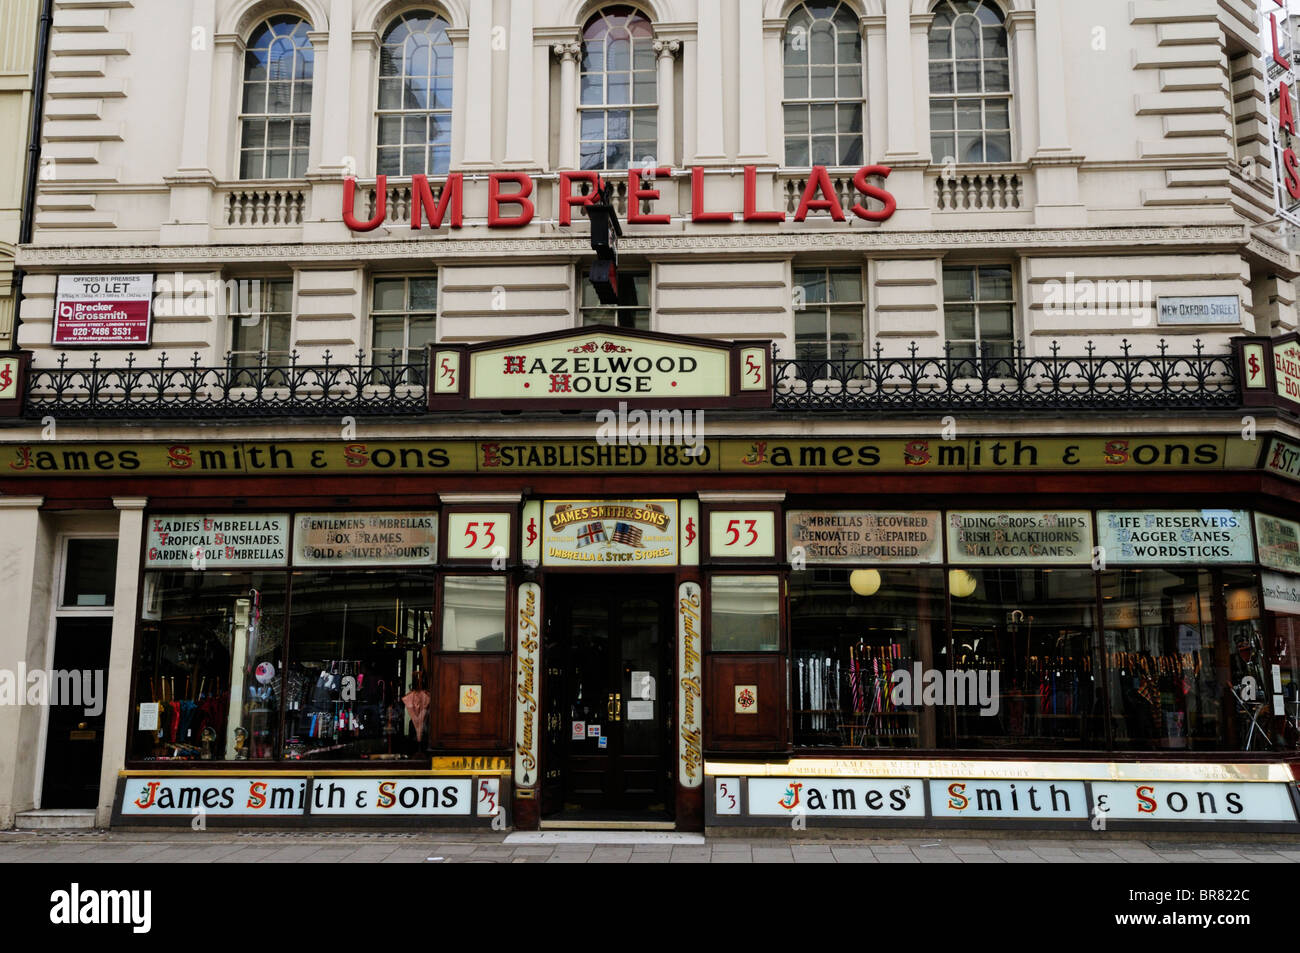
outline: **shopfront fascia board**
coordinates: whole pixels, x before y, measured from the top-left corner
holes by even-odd
[[[0,442],[0,475],[13,479],[57,477],[132,479],[138,477],[433,476],[445,473],[508,477],[538,474],[700,476],[710,474],[740,474],[768,477],[797,474],[902,474],[920,476],[940,474],[1187,473],[1269,470],[1269,440],[1220,435],[1172,434],[1116,436],[984,436],[948,441],[930,437],[845,438],[709,438],[701,441],[702,453],[688,457],[672,444],[603,445],[594,440],[569,438],[460,440],[244,441],[222,442]],[[1272,444],[1294,445],[1273,436]]]

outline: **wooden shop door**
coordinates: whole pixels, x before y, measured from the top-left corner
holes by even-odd
[[[583,575],[548,577],[544,602],[549,606],[544,653],[547,727],[542,810],[551,819],[631,820],[670,817],[670,736],[674,711],[669,687],[672,640],[672,575]]]

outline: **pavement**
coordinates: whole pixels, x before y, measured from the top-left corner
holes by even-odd
[[[812,831],[775,837],[709,837],[675,834],[602,834],[598,832],[544,832],[530,835],[495,832],[374,832],[158,831],[118,830],[73,833],[0,831],[0,864],[19,863],[532,863],[1210,863],[1300,863],[1300,841],[1259,836],[1230,839],[1179,838],[1106,835],[1097,839],[1058,839],[1034,836],[1019,837],[825,836]]]

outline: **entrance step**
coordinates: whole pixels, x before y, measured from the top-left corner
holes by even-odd
[[[96,813],[95,809],[45,809],[20,812],[15,816],[15,830],[94,830]]]
[[[539,845],[556,846],[579,845],[705,845],[705,835],[697,833],[648,830],[613,830],[595,829],[573,830],[548,830],[534,832],[512,832],[505,839],[504,844],[512,846]]]

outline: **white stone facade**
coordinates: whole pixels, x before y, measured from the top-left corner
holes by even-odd
[[[999,5],[1009,45],[1010,161],[946,164],[931,152],[927,37],[935,5],[928,0],[845,0],[861,34],[862,164],[887,164],[898,211],[886,222],[833,221],[822,211],[799,223],[693,223],[689,168],[703,166],[708,208],[741,211],[743,166],[756,166],[758,208],[793,210],[809,170],[785,164],[782,79],[790,3],[772,0],[663,0],[639,5],[653,26],[657,97],[656,164],[675,169],[653,211],[672,215],[668,225],[630,225],[621,251],[623,269],[649,272],[651,329],[723,337],[774,337],[789,354],[794,330],[794,268],[863,268],[862,339],[867,350],[940,352],[946,337],[941,269],[945,263],[997,263],[1013,267],[1015,337],[1033,355],[1055,340],[1113,348],[1123,336],[1141,350],[1163,336],[1179,351],[1198,337],[1217,349],[1234,333],[1278,334],[1295,329],[1295,260],[1262,225],[1272,216],[1271,176],[1261,52],[1254,3],[1169,0],[1092,4],[1020,0]],[[503,0],[422,5],[360,0],[289,2],[57,0],[42,156],[56,171],[40,183],[34,243],[19,254],[30,271],[17,343],[49,366],[57,274],[146,271],[191,280],[293,277],[292,345],[304,361],[371,348],[370,283],[375,274],[422,274],[438,278],[437,341],[460,342],[574,326],[581,286],[578,264],[590,259],[585,222],[558,226],[555,172],[577,165],[580,32],[600,3]],[[381,37],[395,16],[423,8],[444,17],[454,51],[449,170],[465,173],[465,228],[411,231],[406,221],[408,179],[390,175],[389,221],[371,233],[352,233],[341,221],[343,175],[356,172],[361,218],[377,172],[377,93]],[[285,13],[305,18],[315,58],[307,169],[300,179],[239,179],[241,65],[250,36],[268,17]],[[1052,307],[1053,282],[1144,281],[1143,296],[1240,295],[1241,325],[1160,327],[1129,314],[1063,313]],[[207,313],[156,317],[152,350],[216,365],[232,344],[230,320],[214,307]],[[508,169],[532,173],[537,217],[523,229],[486,228],[486,173]],[[853,168],[831,168],[837,190],[851,201]],[[115,349],[100,360],[117,364],[126,353]]]

